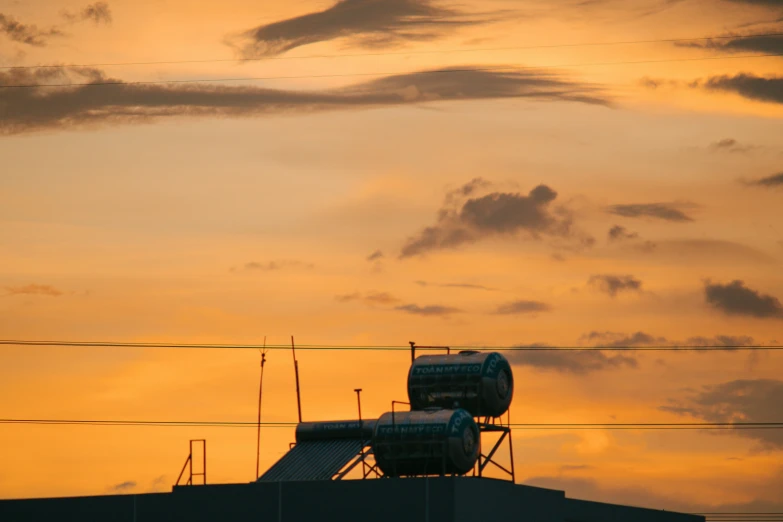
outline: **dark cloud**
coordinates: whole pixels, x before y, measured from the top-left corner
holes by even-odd
[[[655,336],[641,331],[630,334],[606,331],[602,332],[594,331],[581,336],[579,340],[600,347],[609,347],[613,348],[622,347],[666,346],[679,347],[726,347],[728,352],[735,347],[752,346],[757,343],[753,337],[741,335],[737,336],[731,335],[717,335],[712,337],[698,336],[689,337],[683,341],[675,340],[670,340],[665,337]]]
[[[716,152],[746,153],[755,148],[754,146],[741,144],[736,140],[732,138],[725,138],[713,143],[709,145],[709,150]]]
[[[438,305],[431,305],[421,306],[414,304],[408,304],[395,307],[395,310],[402,311],[411,314],[425,316],[445,316],[456,313],[460,313],[462,311],[456,308]]]
[[[713,39],[702,42],[682,42],[677,44],[678,46],[700,48],[714,50],[722,52],[752,52],[772,54],[778,54],[783,53],[783,36],[776,34],[760,34],[758,35],[736,35],[737,38],[730,38],[735,35],[728,35],[724,38]]]
[[[747,73],[742,73],[733,76],[725,75],[711,77],[705,81],[700,81],[694,82],[694,86],[699,86],[707,90],[732,92],[748,99],[759,101],[777,103],[783,103],[783,77],[776,76],[766,77],[762,77]]]
[[[314,268],[313,264],[295,260],[276,260],[278,261],[260,262],[248,262],[240,268],[232,268],[232,272],[241,271],[275,271],[290,268]]]
[[[676,222],[686,222],[694,220],[682,210],[695,207],[690,203],[648,203],[646,204],[623,204],[608,206],[607,211],[612,214],[633,218],[646,217]]]
[[[558,468],[562,472],[574,471],[589,470],[595,469],[595,467],[590,465],[562,465]]]
[[[756,5],[769,7],[776,8],[783,8],[783,0],[729,0],[736,3],[751,5]]]
[[[718,335],[714,337],[705,337],[701,336],[689,337],[683,344],[687,346],[693,346],[697,347],[712,346],[734,347],[751,346],[757,344],[753,337],[747,336]]]
[[[420,280],[415,282],[418,285],[424,287],[433,286],[441,288],[455,288],[476,290],[493,291],[497,291],[496,288],[489,287],[482,285],[466,283],[434,283]]]
[[[4,33],[9,38],[14,41],[27,45],[41,47],[46,45],[50,38],[65,35],[60,30],[55,27],[47,29],[39,29],[36,25],[30,24],[25,24],[18,21],[13,17],[0,13],[0,33]]]
[[[391,46],[406,41],[424,41],[436,39],[462,27],[490,22],[486,16],[473,17],[457,9],[443,6],[429,0],[340,0],[332,6],[322,11],[315,12],[257,27],[247,31],[236,37],[228,37],[227,42],[238,50],[241,55],[246,58],[276,56],[301,46],[340,39],[347,39],[350,44],[374,48]]]
[[[383,258],[384,256],[383,252],[379,250],[376,250],[368,256],[367,256],[366,260],[371,262],[374,261],[378,260]]]
[[[458,69],[416,72],[387,77],[338,89],[302,91],[203,83],[185,84],[127,84],[105,76],[102,71],[86,68],[63,68],[44,70],[11,70],[0,73],[0,134],[11,134],[37,130],[145,122],[168,117],[199,116],[237,117],[297,112],[309,112],[340,109],[344,110],[412,104],[424,102],[511,98],[572,101],[602,104],[609,103],[592,87],[570,81],[544,71],[523,70],[502,72],[482,70],[473,66]],[[50,87],[71,83],[83,84],[63,87]],[[95,86],[91,83],[117,83]]]
[[[86,21],[91,21],[97,24],[105,23],[106,24],[111,24],[112,20],[112,15],[109,4],[103,1],[90,4],[77,13],[73,13],[68,11],[63,11],[62,14],[64,18],[71,22]]]
[[[111,491],[120,493],[134,489],[138,484],[134,481],[127,481],[111,486],[110,489]]]
[[[649,346],[654,345],[667,345],[671,343],[664,337],[658,337],[640,331],[630,334],[606,331],[601,332],[597,331],[594,331],[581,335],[580,340],[585,342],[603,347],[610,347],[614,348],[621,347]]]
[[[494,313],[506,315],[517,314],[528,314],[549,311],[551,310],[551,306],[542,302],[526,300],[521,300],[499,305]]]
[[[635,239],[639,237],[638,233],[629,231],[624,227],[619,225],[615,225],[609,230],[608,235],[610,241],[630,240]]]
[[[371,291],[363,294],[358,292],[342,295],[335,296],[335,299],[340,302],[360,301],[369,306],[382,305],[390,305],[398,302],[401,300],[386,292],[379,292]]]
[[[63,292],[54,287],[48,285],[30,284],[29,285],[19,286],[10,286],[4,287],[8,295],[40,295],[56,297],[63,295]]]
[[[736,380],[713,385],[704,386],[698,391],[683,399],[669,399],[668,404],[659,408],[661,410],[702,419],[708,422],[724,423],[757,422],[778,422],[783,401],[783,381],[770,379],[759,379],[755,380]],[[783,430],[735,430],[737,434],[760,441],[769,449],[783,449]]]
[[[629,291],[641,291],[642,282],[630,275],[618,275],[604,274],[602,275],[595,275],[590,277],[588,284],[614,297],[620,292]]]
[[[602,370],[624,368],[637,368],[637,362],[634,357],[623,354],[608,355],[600,351],[519,350],[506,352],[506,356],[513,365],[533,367],[538,370],[547,370],[578,375],[584,375]]]
[[[746,184],[756,186],[767,188],[774,188],[783,187],[783,172],[775,174],[769,176],[754,180],[746,182]]]
[[[557,193],[546,185],[539,185],[527,194],[495,192],[487,195],[467,199],[460,205],[452,206],[447,197],[447,204],[438,212],[438,220],[436,224],[425,228],[415,236],[411,237],[402,248],[400,256],[402,258],[423,254],[433,250],[452,248],[493,236],[513,236],[524,235],[533,239],[538,239],[544,235],[562,237],[568,236],[571,232],[571,218],[565,211],[553,207],[552,202],[557,198]]]
[[[728,315],[741,315],[759,318],[783,318],[783,306],[776,297],[764,294],[746,287],[742,281],[735,280],[730,283],[724,285],[717,283],[706,282],[704,290],[706,302],[714,308],[723,312]]]

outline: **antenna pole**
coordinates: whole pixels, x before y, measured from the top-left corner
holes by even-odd
[[[302,421],[301,402],[300,391],[300,387],[298,365],[298,361],[296,360],[294,340],[294,336],[291,336],[291,342],[295,373],[296,391],[297,398],[298,418],[299,423],[303,422]]]
[[[261,352],[261,360],[260,365],[261,369],[260,373],[259,392],[258,406],[257,427],[257,445],[256,468],[256,480],[259,476],[260,456],[261,420],[262,396],[263,377],[266,354],[265,344],[266,346],[266,335],[264,338],[264,348]]]
[[[414,363],[415,359],[415,342],[411,341],[409,343],[411,347],[411,363]]]

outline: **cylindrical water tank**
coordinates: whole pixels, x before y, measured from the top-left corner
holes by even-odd
[[[463,351],[456,354],[436,355],[424,355],[416,358],[410,369],[408,379],[408,394],[412,410],[419,410],[430,407],[435,407],[451,409],[462,408],[468,411],[474,416],[499,416],[508,410],[513,396],[513,377],[510,364],[504,356],[496,352]]]
[[[302,422],[297,425],[295,434],[297,442],[320,440],[349,439],[358,439],[367,441],[371,440],[376,420],[367,420],[326,421],[316,422]]]
[[[452,410],[428,409],[420,411],[385,413],[377,420],[371,444],[377,465],[386,476],[412,476],[450,474],[464,474],[472,469],[478,457],[479,451],[479,433],[478,428],[470,413],[462,409]]]

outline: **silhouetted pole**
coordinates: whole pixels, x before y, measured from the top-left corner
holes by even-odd
[[[415,360],[415,342],[410,341],[409,343],[411,347],[411,362],[413,363]]]
[[[264,338],[264,348],[261,352],[260,375],[258,407],[257,428],[257,447],[256,470],[256,480],[259,476],[260,456],[260,446],[261,424],[262,395],[263,377],[266,353],[265,349],[266,339],[266,335]]]
[[[362,389],[358,388],[353,390],[357,393],[358,411],[359,418],[360,424],[362,420],[361,399],[360,395],[362,390]]]
[[[302,421],[301,405],[300,390],[299,375],[298,368],[298,361],[296,360],[295,351],[294,338],[295,337],[291,336],[291,341],[295,372],[296,392],[297,398],[298,416],[298,420],[300,424]]]

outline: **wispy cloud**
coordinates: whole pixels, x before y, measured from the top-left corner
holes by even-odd
[[[676,202],[664,203],[625,204],[612,205],[607,208],[607,212],[616,215],[633,218],[650,218],[676,222],[686,222],[693,221],[692,217],[685,213],[685,209],[694,208],[695,204],[683,202]]]
[[[38,295],[56,297],[63,295],[63,292],[56,288],[48,285],[32,284],[21,286],[9,286],[5,287],[7,295]]]
[[[379,292],[372,291],[364,293],[357,292],[353,293],[334,296],[338,302],[345,303],[355,301],[359,301],[371,306],[378,305],[390,305],[400,301],[401,300],[387,292]]]
[[[5,108],[0,124],[0,134],[11,134],[46,129],[63,129],[98,125],[148,122],[164,118],[205,116],[218,117],[258,116],[294,112],[309,113],[328,110],[345,110],[414,104],[426,102],[513,98],[525,98],[550,101],[569,101],[606,105],[608,101],[595,87],[568,80],[550,72],[530,70],[490,71],[471,66],[445,70],[429,70],[390,76],[337,89],[319,90],[290,90],[245,86],[233,86],[210,83],[176,84],[127,84],[105,75],[102,71],[88,68],[63,68],[44,70],[13,70],[0,73],[0,102]],[[68,84],[72,82],[89,84],[52,88],[46,84]]]
[[[499,305],[494,312],[496,314],[507,315],[534,314],[540,312],[551,311],[551,306],[546,303],[528,300],[519,300]]]
[[[415,315],[428,316],[447,316],[453,314],[463,312],[460,309],[452,307],[440,305],[429,305],[421,306],[414,304],[406,304],[395,307],[396,310]]]
[[[616,297],[618,293],[625,292],[636,292],[641,291],[642,286],[642,282],[630,275],[621,275],[604,274],[600,275],[594,275],[589,278],[588,284],[601,291],[606,293],[612,297]]]
[[[0,13],[0,33],[4,33],[7,37],[16,42],[37,47],[42,47],[46,45],[51,38],[64,36],[64,33],[54,26],[48,29],[41,29],[33,24],[27,24],[20,22],[11,16]]]
[[[109,490],[116,493],[123,493],[133,489],[137,487],[137,483],[134,481],[126,481],[112,486],[109,489]]]
[[[581,376],[604,370],[626,368],[636,368],[638,364],[635,357],[621,353],[609,355],[601,351],[529,350],[508,351],[506,355],[512,365],[533,367],[538,370],[550,371]]]
[[[383,258],[384,256],[383,252],[380,250],[376,250],[368,256],[366,257],[367,261],[371,261],[370,262],[379,260]]]
[[[730,138],[725,138],[712,143],[709,146],[709,150],[716,152],[745,153],[749,152],[755,148],[753,145],[741,144],[736,139]]]
[[[238,268],[235,267],[231,269],[232,272],[275,271],[291,268],[302,268],[309,269],[314,268],[314,264],[304,262],[297,260],[273,260],[275,261],[259,262],[249,262]]]
[[[736,347],[749,346],[756,344],[755,338],[744,335],[716,335],[711,337],[701,336],[693,336],[683,340],[673,340],[639,331],[630,334],[626,333],[606,331],[593,331],[581,336],[579,340],[595,346],[616,348],[623,347],[663,346],[680,347],[725,347],[729,349]]]
[[[610,241],[614,241],[631,240],[636,239],[639,237],[638,233],[630,231],[624,227],[619,225],[614,225],[608,232],[608,236]]]
[[[100,1],[88,5],[79,11],[75,13],[66,10],[62,12],[62,16],[70,22],[87,21],[91,21],[97,24],[111,24],[113,20],[111,10],[109,4],[106,2]]]
[[[748,185],[761,187],[766,188],[776,188],[783,187],[783,172],[775,174],[769,176],[756,179],[744,182]]]
[[[667,405],[659,407],[660,410],[701,419],[708,422],[730,423],[749,422],[774,422],[779,420],[780,406],[783,402],[783,381],[771,379],[757,379],[755,380],[737,380],[704,386],[698,391],[684,398],[670,398]],[[783,449],[783,430],[737,430],[733,433],[760,441],[768,449]]]
[[[492,19],[485,15],[470,15],[454,7],[449,7],[431,0],[339,0],[329,8],[257,27],[226,39],[227,43],[238,50],[242,57],[263,57],[279,55],[301,46],[341,39],[353,45],[373,48],[394,46],[406,41],[424,41],[437,39],[462,27],[489,23]]]
[[[498,289],[482,285],[467,283],[436,283],[420,280],[414,282],[420,286],[425,287],[432,286],[442,288],[451,288],[464,289],[475,290],[492,291],[496,291]]]

